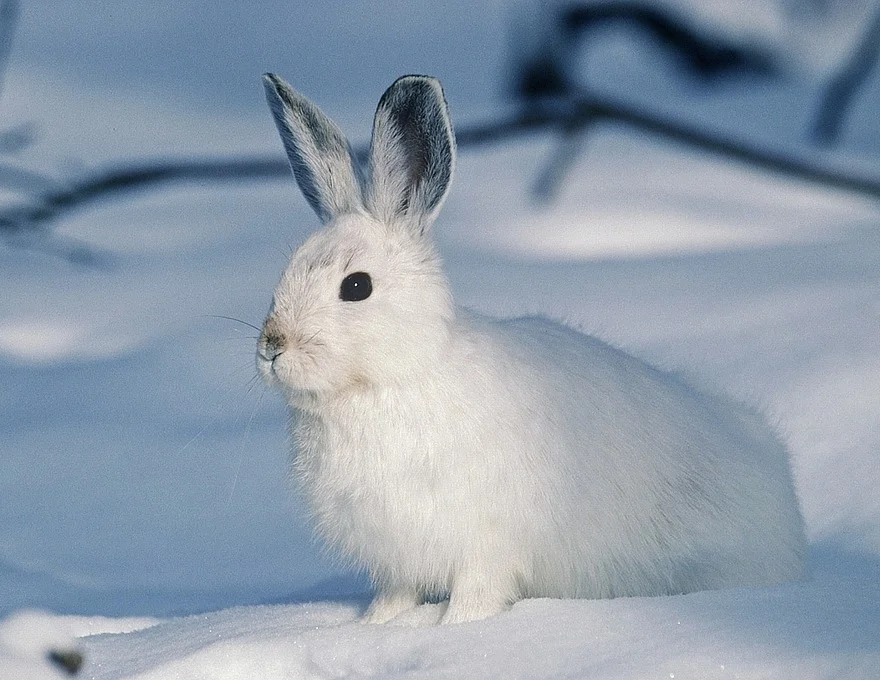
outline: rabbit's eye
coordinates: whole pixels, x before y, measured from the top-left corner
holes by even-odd
[[[355,272],[345,277],[342,282],[339,295],[340,299],[344,301],[361,301],[369,297],[372,291],[372,284],[370,274],[363,272]]]

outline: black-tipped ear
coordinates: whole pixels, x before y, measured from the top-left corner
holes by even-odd
[[[404,215],[413,219],[412,223],[422,232],[427,230],[443,203],[451,182],[455,161],[455,141],[447,105],[440,82],[434,78],[423,76],[404,76],[391,85],[381,98],[375,116],[370,155],[370,182],[367,193],[367,208],[381,218],[388,220]]]
[[[281,77],[268,73],[263,76],[266,97],[282,140],[294,175],[306,199],[324,223],[338,215],[354,211],[362,206],[363,200],[356,164],[344,133],[317,106],[295,91]]]

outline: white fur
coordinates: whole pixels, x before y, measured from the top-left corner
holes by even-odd
[[[369,181],[350,195],[324,200],[320,192],[338,192],[339,184],[317,188],[319,205],[356,205],[329,217],[327,224],[295,253],[277,288],[258,348],[258,367],[268,381],[283,389],[294,412],[295,476],[313,514],[318,533],[343,556],[369,572],[378,592],[364,620],[386,622],[429,598],[450,598],[443,622],[469,621],[498,613],[522,597],[605,597],[683,593],[703,589],[771,584],[806,577],[806,544],[785,448],[757,413],[727,399],[708,395],[596,339],[539,317],[498,322],[455,307],[428,231],[448,187],[454,160],[454,142],[439,82],[409,76],[390,86],[377,111]],[[339,300],[340,281],[359,270],[372,275],[373,295],[359,303]],[[279,123],[280,133],[324,139],[339,132],[327,119],[309,114],[315,130],[291,129]],[[297,155],[291,165],[323,162],[321,172],[305,172],[310,177],[352,174],[333,154],[321,160]],[[275,112],[291,118],[277,92],[284,82],[270,76],[266,91]],[[287,151],[315,147],[309,140],[285,139]]]

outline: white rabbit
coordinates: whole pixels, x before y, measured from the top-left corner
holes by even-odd
[[[257,366],[268,382],[281,388],[294,412],[295,477],[311,509],[318,534],[350,562],[368,571],[377,593],[363,620],[384,623],[429,599],[449,598],[443,623],[470,621],[494,615],[524,597],[593,598],[671,594],[735,586],[757,586],[806,577],[807,547],[785,448],[758,414],[730,400],[701,393],[684,382],[598,340],[541,317],[498,321],[455,307],[430,232],[453,175],[455,142],[440,82],[422,75],[401,77],[383,94],[376,111],[368,170],[363,176],[343,134],[319,109],[275,75],[263,76],[268,100],[298,184],[325,226],[300,246],[280,279],[258,345]]]

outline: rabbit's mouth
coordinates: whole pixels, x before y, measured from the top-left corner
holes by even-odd
[[[262,341],[257,351],[256,362],[258,372],[269,386],[281,390],[287,394],[294,394],[308,391],[304,386],[294,361],[290,361],[290,352],[264,347]]]
[[[274,357],[265,354],[260,348],[257,353],[256,360],[257,371],[262,377],[266,383],[275,386],[280,385],[280,379],[276,372],[274,364]]]
[[[284,338],[265,330],[260,337],[257,345],[256,362],[258,371],[266,383],[274,387],[288,389],[296,389],[300,381],[296,364],[295,357],[291,356],[292,352]]]
[[[295,406],[302,400],[299,395],[313,395],[304,399],[310,403],[320,394],[336,392],[342,383],[346,382],[344,377],[327,368],[333,365],[322,352],[316,351],[315,343],[300,344],[264,331],[258,343],[256,355],[257,370],[269,386],[282,390]]]

